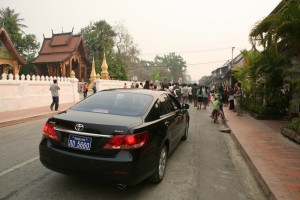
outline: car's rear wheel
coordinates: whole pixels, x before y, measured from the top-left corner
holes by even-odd
[[[150,182],[157,183],[161,182],[164,176],[166,168],[167,160],[167,148],[165,144],[161,149],[159,159],[156,168],[155,172],[149,179]]]
[[[184,141],[187,140],[188,136],[189,123],[187,120],[184,134],[182,137],[183,142]]]

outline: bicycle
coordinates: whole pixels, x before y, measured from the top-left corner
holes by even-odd
[[[212,118],[215,124],[217,122],[219,115],[220,114],[218,110],[214,110],[212,116]]]

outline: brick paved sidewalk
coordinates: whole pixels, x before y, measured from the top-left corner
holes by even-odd
[[[288,122],[286,121],[258,120],[250,116],[245,114],[241,117],[236,115],[236,113],[229,110],[225,107],[224,109],[226,117],[228,120],[227,125],[230,127],[232,136],[241,150],[243,155],[254,173],[257,179],[263,187],[264,191],[270,199],[299,200],[300,198],[300,146],[286,138],[280,133],[280,128],[287,126]]]
[[[72,102],[70,103],[64,103],[59,105],[59,107],[58,111],[52,111],[49,106],[39,107],[34,108],[24,109],[13,111],[4,112],[0,112],[0,127],[8,126],[11,125],[21,123],[28,121],[45,117],[49,117],[54,115],[61,111],[65,110],[72,106],[72,105],[76,104],[76,102]]]

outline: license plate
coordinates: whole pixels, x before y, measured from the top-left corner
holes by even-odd
[[[91,146],[92,138],[79,136],[73,135],[69,135],[68,144],[69,147],[85,150],[90,150]]]

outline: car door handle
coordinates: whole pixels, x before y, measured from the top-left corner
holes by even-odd
[[[166,121],[165,124],[167,127],[169,125],[169,121]]]

